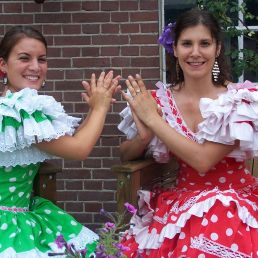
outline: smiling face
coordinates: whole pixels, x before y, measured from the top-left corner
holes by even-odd
[[[216,58],[219,54],[220,50],[220,45],[217,45],[216,40],[212,38],[212,36],[208,28],[200,24],[200,25],[189,27],[183,30],[180,35],[176,46],[174,46],[174,54],[177,59],[182,70],[184,74],[184,78],[195,78],[195,79],[207,77],[207,78],[211,79],[211,71]]]
[[[23,37],[25,38],[20,39],[17,43],[12,49],[7,60],[0,58],[0,67],[1,71],[7,75],[8,81],[8,88],[12,91],[18,91],[22,89],[27,87],[38,90],[41,86],[46,77],[47,69],[46,48],[44,44],[39,40],[27,37]]]

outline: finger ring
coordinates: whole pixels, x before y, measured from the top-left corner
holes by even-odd
[[[137,89],[136,92],[136,94],[139,94],[141,92],[140,89]]]

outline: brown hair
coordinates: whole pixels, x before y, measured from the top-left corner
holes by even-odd
[[[24,38],[32,38],[38,40],[43,43],[47,50],[47,44],[46,40],[43,35],[39,31],[34,28],[30,26],[23,26],[17,25],[19,26],[14,26],[9,30],[6,33],[2,39],[0,45],[0,57],[1,57],[6,61],[7,61],[12,50],[19,41]]]

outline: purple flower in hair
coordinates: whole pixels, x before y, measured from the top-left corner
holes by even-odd
[[[159,44],[163,46],[168,53],[173,53],[174,34],[174,30],[176,23],[169,23],[164,29],[161,35],[158,40]]]

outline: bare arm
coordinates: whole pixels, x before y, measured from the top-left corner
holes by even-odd
[[[156,108],[156,102],[145,88],[144,84],[140,77],[138,76],[136,81],[132,78],[126,81],[127,86],[130,91],[133,98],[128,97],[126,94],[122,93],[124,98],[126,99],[137,116],[162,142],[166,143],[167,146],[174,154],[201,173],[205,173],[222,159],[236,147],[236,145],[227,145],[211,142],[206,142],[203,144],[199,144],[181,135],[168,125],[159,115]],[[141,89],[141,94],[136,95],[135,91]]]
[[[112,101],[112,97],[118,84],[118,80],[116,79],[113,80],[113,73],[109,72],[106,76],[103,71],[96,83],[95,75],[93,73],[91,80],[91,86],[87,82],[83,82],[83,85],[86,91],[87,92],[82,94],[84,99],[90,106],[90,111],[87,116],[85,120],[80,127],[73,136],[63,136],[58,139],[47,142],[38,143],[37,146],[40,149],[51,154],[65,158],[70,159],[83,160],[87,158],[97,141],[102,131],[104,124],[107,111],[108,112],[110,105]]]

